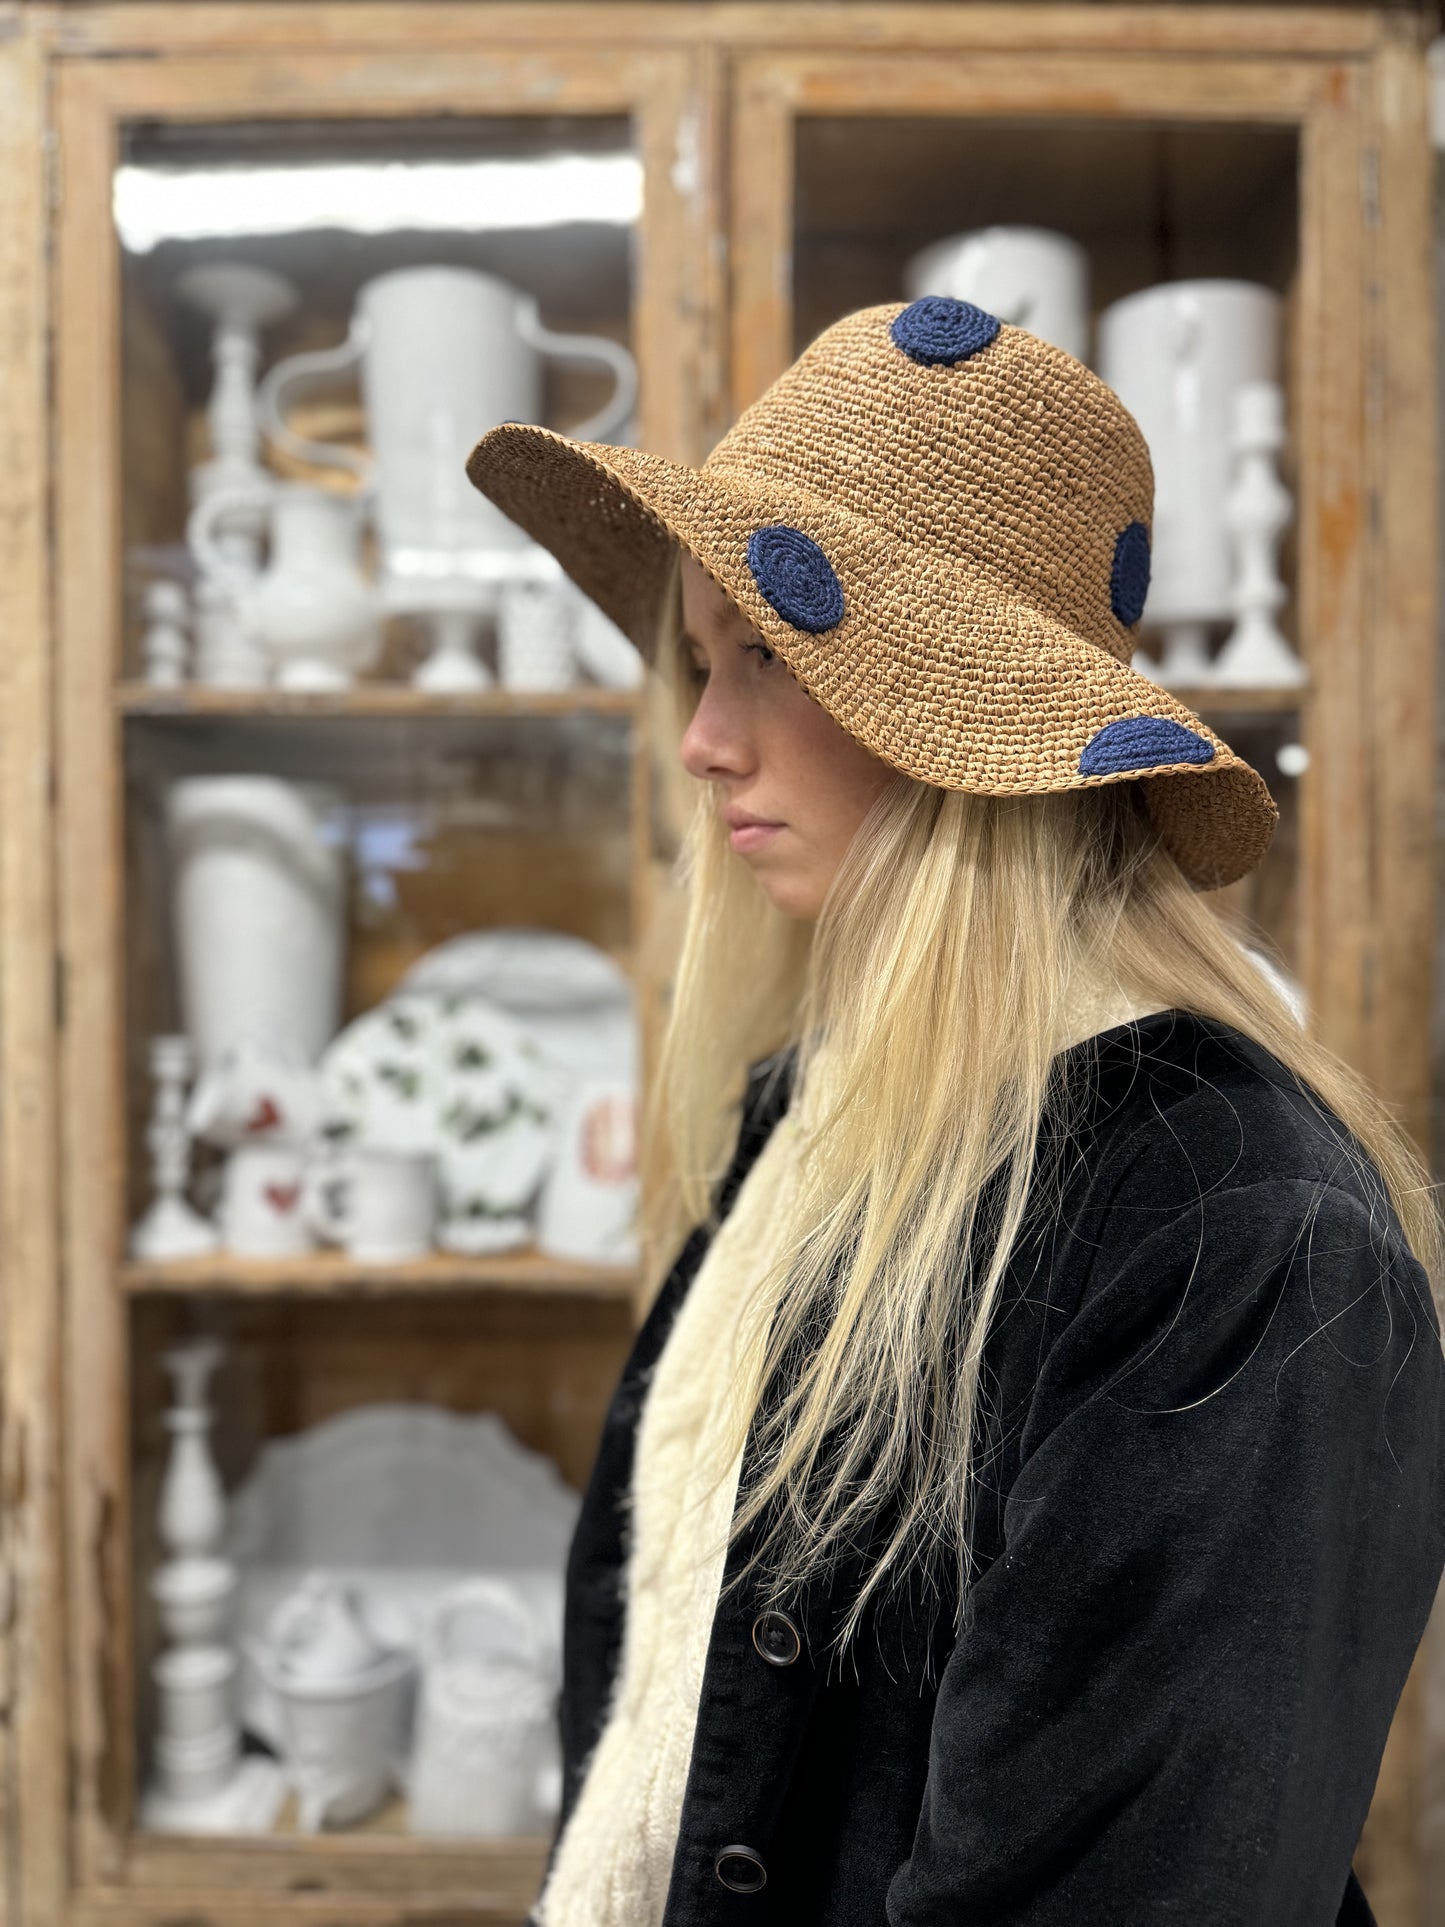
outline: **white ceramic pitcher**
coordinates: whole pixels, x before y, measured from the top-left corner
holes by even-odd
[[[414,1751],[408,1776],[409,1824],[412,1833],[496,1838],[546,1834],[555,1820],[560,1790],[554,1660],[517,1590],[501,1578],[476,1578],[454,1586],[437,1601],[425,1638]]]
[[[543,356],[604,364],[617,382],[607,407],[567,432],[584,439],[605,440],[630,415],[637,395],[637,366],[629,350],[606,337],[555,333],[542,325],[535,300],[495,275],[459,266],[431,265],[390,271],[363,285],[347,340],[335,349],[296,355],[272,367],[257,393],[261,426],[274,444],[300,459],[349,469],[373,488],[386,608],[396,613],[492,610],[497,582],[515,576],[519,555],[532,547],[522,531],[469,483],[464,459],[483,432],[505,420],[539,420]],[[358,366],[371,455],[301,437],[286,422],[286,398],[298,388],[328,381]]]

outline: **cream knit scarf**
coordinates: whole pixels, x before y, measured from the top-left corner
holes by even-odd
[[[621,1664],[610,1712],[536,1910],[539,1927],[658,1927],[671,1873],[703,1672],[737,1493],[740,1456],[724,1467],[719,1442],[733,1419],[740,1360],[734,1353],[741,1307],[771,1258],[770,1241],[784,1220],[785,1191],[795,1177],[800,1131],[787,1114],[771,1132],[703,1257],[655,1367],[640,1418],[631,1498],[632,1546],[626,1573],[626,1617]]]
[[[741,1308],[773,1256],[771,1241],[784,1223],[787,1192],[797,1175],[801,1131],[793,1115],[785,1114],[760,1151],[693,1279],[656,1365],[639,1424],[631,1499],[632,1545],[626,1572],[626,1618],[621,1661],[609,1713],[534,1915],[539,1927],[659,1927],[669,1886],[702,1680],[736,1497],[741,1458],[722,1466],[720,1443],[737,1416],[733,1409],[744,1361],[736,1350]],[[1079,1002],[1069,1043],[1154,1008],[1104,997]]]

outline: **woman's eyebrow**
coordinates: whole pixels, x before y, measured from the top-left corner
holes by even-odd
[[[706,652],[698,640],[684,627],[680,632],[680,642],[683,650],[691,656],[695,657],[699,656],[706,657]]]

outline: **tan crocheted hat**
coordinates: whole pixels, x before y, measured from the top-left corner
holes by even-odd
[[[624,447],[578,441],[540,427],[506,422],[483,435],[466,462],[469,479],[542,545],[651,661],[663,589],[678,542],[719,583],[817,703],[880,759],[926,783],[985,794],[1043,793],[1138,779],[1165,845],[1196,887],[1222,887],[1251,870],[1265,854],[1279,813],[1263,779],[1175,696],[1129,667],[1148,583],[1154,473],[1141,429],[1112,390],[1077,358],[963,300],[927,297],[858,310],[823,331],[717,444],[700,469]]]

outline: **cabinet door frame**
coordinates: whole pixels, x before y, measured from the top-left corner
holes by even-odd
[[[59,958],[68,996],[60,1046],[64,1327],[69,1803],[77,1906],[128,1891],[141,1912],[214,1887],[209,1918],[226,1919],[225,1889],[236,1889],[237,1918],[303,1884],[371,1890],[382,1915],[421,1883],[459,1907],[490,1891],[504,1914],[528,1904],[537,1846],[460,1849],[407,1840],[178,1843],[132,1835],[136,1785],[126,1305],[116,1279],[124,1244],[124,906],[122,724],[113,699],[120,667],[120,255],[109,209],[123,127],[134,119],[193,122],[546,113],[631,114],[646,185],[636,253],[633,343],[643,375],[639,440],[672,457],[696,456],[709,384],[706,289],[713,253],[712,171],[699,151],[700,129],[711,125],[706,72],[685,46],[613,43],[606,60],[569,40],[489,41],[486,10],[457,9],[448,46],[300,45],[194,48],[167,58],[64,59],[54,74],[60,201],[55,215],[56,501]],[[645,827],[644,793],[634,776],[633,806]]]

